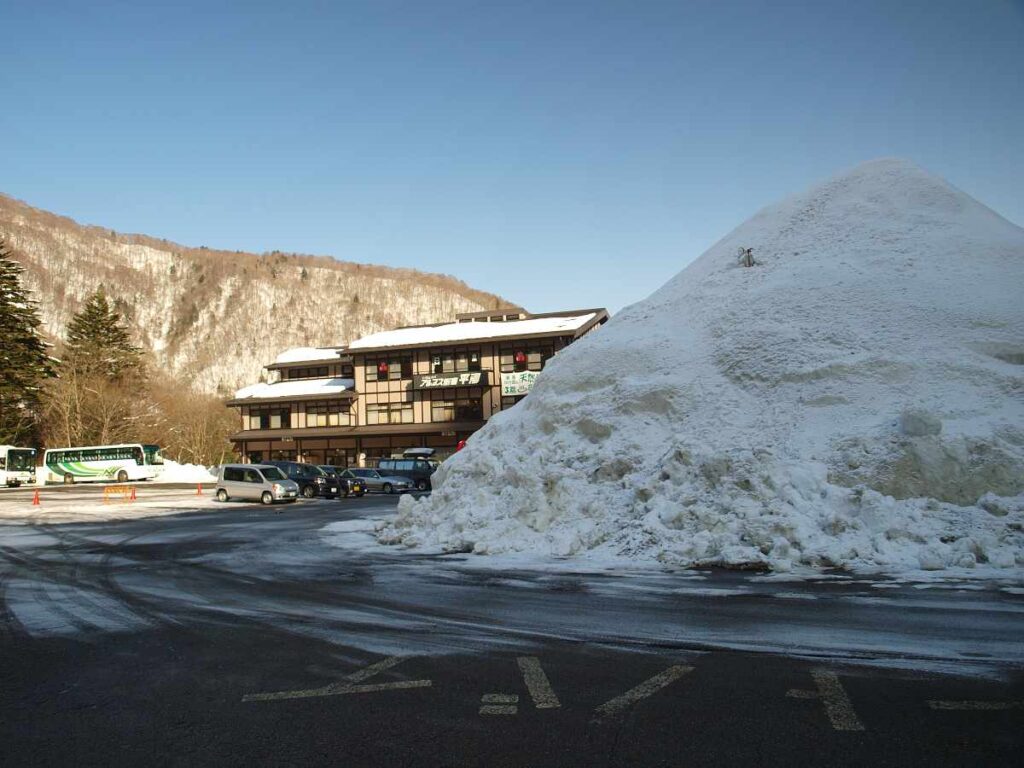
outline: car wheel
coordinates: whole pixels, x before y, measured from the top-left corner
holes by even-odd
[[[264,491],[261,496],[261,502],[265,505],[271,505],[273,502],[273,494],[269,491]]]
[[[302,492],[303,496],[308,499],[314,498],[316,494],[316,491],[314,487],[309,485],[303,487]]]
[[[69,473],[64,473],[63,480],[64,484],[70,485],[74,484],[74,476]]]
[[[424,479],[420,479],[416,481],[415,487],[419,491],[425,491],[429,489],[429,483]]]
[[[391,483],[385,483],[382,487],[383,492],[386,494],[394,494],[394,489]]]
[[[225,489],[222,488],[217,490],[216,495],[217,500],[222,503],[228,501],[229,497]]]
[[[120,470],[117,474],[116,478],[119,483],[124,483],[128,481],[128,473],[124,470]]]

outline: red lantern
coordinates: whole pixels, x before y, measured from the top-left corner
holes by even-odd
[[[389,367],[387,361],[380,361],[377,367],[378,377],[387,377],[389,372]]]
[[[526,353],[521,350],[517,350],[514,355],[514,360],[516,364],[521,365],[527,363],[527,357]]]

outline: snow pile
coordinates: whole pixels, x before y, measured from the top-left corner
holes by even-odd
[[[378,532],[380,542],[484,553],[527,551],[556,556],[620,557],[682,565],[715,564],[786,569],[802,563],[891,571],[956,568],[1004,569],[1024,565],[1024,232],[949,184],[904,161],[880,159],[756,214],[647,299],[627,309],[553,359],[524,403],[496,416],[438,471],[430,499],[402,499],[397,519]],[[754,266],[740,265],[739,248],[753,248]]]
[[[165,457],[162,469],[154,481],[161,483],[211,483],[216,482],[216,476],[205,466],[193,464],[180,464]]]

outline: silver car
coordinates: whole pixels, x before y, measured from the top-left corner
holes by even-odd
[[[232,498],[257,501],[269,505],[279,501],[295,501],[299,493],[299,486],[287,477],[279,468],[272,466],[244,464],[229,464],[219,467],[216,494],[218,501],[225,502]]]
[[[341,476],[362,480],[367,492],[377,492],[389,494],[406,492],[414,489],[414,484],[409,478],[382,474],[378,470],[372,469],[353,468],[345,471]]]

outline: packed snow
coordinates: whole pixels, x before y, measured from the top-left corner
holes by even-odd
[[[353,350],[411,346],[430,343],[443,343],[513,336],[524,336],[564,332],[570,335],[581,329],[594,318],[596,313],[586,313],[582,315],[543,317],[492,323],[488,322],[458,322],[432,326],[402,328],[369,335],[351,343],[347,349]]]
[[[304,396],[336,396],[353,389],[354,381],[349,378],[334,378],[289,380],[271,383],[259,383],[248,386],[236,391],[235,400],[250,399],[266,399],[289,398]]]
[[[780,572],[812,565],[876,571],[1020,575],[1024,553],[1024,232],[961,191],[906,161],[880,159],[755,214],[655,293],[557,355],[523,403],[495,417],[436,473],[431,498],[401,500],[398,517],[377,531],[380,542],[484,554],[521,552],[592,559],[627,557],[638,563],[771,568]],[[740,248],[752,248],[753,267],[741,264]]]
[[[160,473],[153,481],[160,483],[213,483],[217,479],[210,468],[200,465],[187,463],[183,464],[165,458]]]
[[[281,364],[302,362],[323,361],[339,362],[339,354],[344,347],[327,347],[323,348],[311,347],[297,347],[286,350],[278,355],[275,360],[275,364]]]

